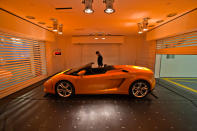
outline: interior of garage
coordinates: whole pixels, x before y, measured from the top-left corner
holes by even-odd
[[[9,0],[1,0],[0,3],[0,109],[0,127],[1,131],[20,130],[59,130],[130,130],[196,130],[197,100],[197,25],[197,0],[191,0],[187,1],[181,0],[167,0],[163,1],[149,0],[108,0],[112,1],[114,12],[107,14],[105,10],[107,4],[101,0],[92,0],[92,6],[93,12],[90,14],[84,11],[86,4],[81,0],[58,0],[54,1],[46,0],[19,0],[15,1]],[[133,65],[145,67],[152,70],[156,79],[156,85],[154,90],[143,99],[138,99],[132,98],[127,95],[120,95],[116,94],[110,95],[77,95],[70,98],[60,98],[54,95],[44,93],[43,83],[48,79],[60,72],[87,64],[93,61],[96,68],[97,58],[95,51],[100,51],[103,57],[103,64],[112,65]],[[143,26],[147,26],[147,30],[141,32],[145,27]],[[149,22],[144,25],[143,22]]]

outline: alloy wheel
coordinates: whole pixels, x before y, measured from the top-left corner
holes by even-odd
[[[138,98],[142,98],[146,96],[148,92],[149,88],[147,83],[142,81],[139,81],[135,83],[134,84],[132,87],[132,93],[134,97]]]
[[[67,97],[71,96],[73,91],[72,90],[72,85],[70,83],[62,81],[63,82],[60,82],[57,86],[57,94],[61,97]]]

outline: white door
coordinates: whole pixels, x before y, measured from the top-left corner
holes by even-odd
[[[100,43],[96,44],[85,44],[81,45],[82,47],[82,54],[81,58],[82,60],[82,64],[86,64],[92,62],[96,63],[93,65],[96,66],[97,66],[97,58],[96,51],[99,51],[103,57],[103,64],[112,65],[118,65],[120,60],[120,44],[111,44],[107,43],[105,44]]]

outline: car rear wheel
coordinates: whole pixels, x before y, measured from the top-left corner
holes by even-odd
[[[56,88],[56,92],[58,96],[63,97],[69,97],[73,94],[74,90],[74,89],[71,83],[66,81],[61,81],[57,84]]]
[[[143,98],[147,95],[149,91],[149,87],[150,87],[148,82],[141,80],[139,80],[135,82],[131,85],[130,92],[131,95],[136,98]]]

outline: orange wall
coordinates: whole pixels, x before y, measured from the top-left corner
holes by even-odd
[[[136,63],[136,59],[138,47],[142,43],[144,38],[143,38],[138,35],[136,36],[125,36],[120,47],[120,64],[124,64],[135,65]],[[81,59],[81,48],[80,48],[73,43],[72,42],[72,38],[71,36],[67,36],[66,38],[65,36],[66,56],[65,54],[66,67],[69,68],[74,66],[75,67],[81,64],[80,57]],[[92,43],[95,43],[95,41],[92,41]],[[91,41],[88,42],[91,43]],[[95,57],[96,59],[96,56]]]
[[[163,25],[148,32],[147,35],[146,39],[149,41],[150,40],[155,40],[167,37],[176,35],[181,34],[188,32],[195,31],[197,30],[197,9],[193,11],[178,18]]]
[[[145,39],[145,35],[141,37],[144,37],[143,41],[144,40],[145,41],[141,42],[141,43],[138,47],[137,51],[136,64],[137,65],[147,67],[153,70],[154,71],[155,62],[156,46],[156,41],[146,41]]]

